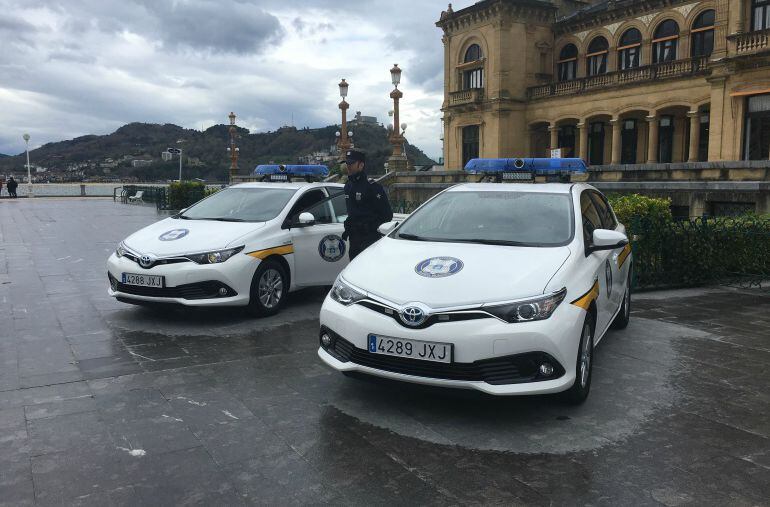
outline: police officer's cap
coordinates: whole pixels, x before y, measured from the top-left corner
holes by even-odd
[[[366,157],[364,152],[355,149],[351,149],[346,151],[346,163],[351,164],[357,162],[365,162]]]

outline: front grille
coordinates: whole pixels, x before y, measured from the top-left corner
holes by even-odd
[[[131,253],[128,252],[124,254],[124,257],[134,262],[138,265],[144,269],[150,269],[155,266],[160,265],[177,264],[175,263],[191,262],[188,258],[172,258],[158,259],[154,262],[148,266],[144,266],[139,263],[139,258]]]
[[[181,285],[174,287],[146,287],[129,285],[121,283],[110,274],[109,277],[111,285],[115,291],[127,294],[140,296],[164,298],[175,298],[191,300],[220,298],[237,296],[237,292],[225,284],[218,281],[207,281]],[[226,290],[228,294],[222,295],[218,294],[221,287]]]
[[[333,342],[326,350],[340,361],[346,362],[350,361],[359,365],[396,373],[439,379],[466,381],[481,381],[494,385],[502,385],[551,380],[561,377],[565,372],[563,367],[551,356],[544,352],[533,352],[500,357],[468,363],[439,363],[370,353],[369,351],[357,348],[351,343],[332,331],[324,328],[321,333],[327,332],[332,338]],[[539,374],[539,366],[546,361],[555,367],[553,374],[547,377]]]
[[[493,318],[492,316],[484,312],[478,311],[462,311],[434,314],[429,317],[420,326],[407,326],[399,317],[398,310],[389,307],[369,300],[364,300],[356,303],[369,309],[392,318],[402,326],[412,329],[423,329],[438,323],[463,321],[480,319]]]

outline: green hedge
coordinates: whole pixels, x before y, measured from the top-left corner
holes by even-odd
[[[205,186],[202,182],[186,181],[181,182],[174,182],[169,185],[168,192],[168,207],[171,209],[179,209],[186,208],[204,198],[205,194]]]

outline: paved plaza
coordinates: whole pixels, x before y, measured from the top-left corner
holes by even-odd
[[[442,504],[569,505],[768,505],[770,490],[770,293],[721,288],[644,293],[634,297],[632,322],[626,330],[610,332],[597,349],[591,396],[582,407],[570,407],[553,397],[490,399],[477,394],[347,378],[325,367],[317,357],[317,315],[325,290],[307,290],[294,294],[283,314],[256,320],[239,311],[155,310],[121,304],[108,297],[105,260],[123,237],[160,217],[153,207],[121,204],[105,199],[0,199],[0,505],[231,505],[270,504],[425,505]]]

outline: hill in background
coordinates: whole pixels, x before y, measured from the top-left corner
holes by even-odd
[[[37,174],[53,181],[67,174],[81,174],[85,178],[113,177],[134,178],[145,181],[174,179],[178,177],[178,159],[163,161],[160,154],[170,146],[183,149],[184,179],[201,178],[211,181],[227,181],[230,162],[226,149],[229,144],[229,125],[215,125],[202,132],[168,124],[130,123],[107,135],[88,135],[65,141],[50,143],[30,152],[31,165],[47,168],[46,172]],[[335,141],[336,125],[317,129],[285,127],[273,132],[251,134],[247,129],[239,128],[239,174],[250,174],[259,163],[300,163],[300,158],[318,152],[329,152]],[[379,124],[353,124],[349,127],[354,133],[354,145],[368,153],[367,168],[372,175],[384,173],[384,164],[391,153],[391,146],[387,139],[387,130]],[[24,171],[24,154],[0,158],[0,174]],[[407,144],[406,149],[409,160],[414,165],[435,165],[419,148]],[[135,160],[147,160],[138,164]]]

